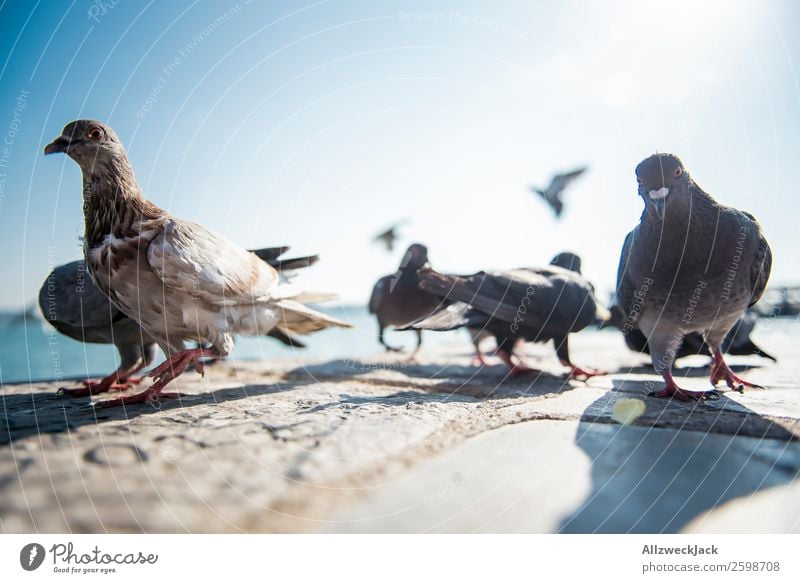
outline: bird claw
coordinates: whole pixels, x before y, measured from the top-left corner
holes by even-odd
[[[571,380],[573,379],[583,381],[587,381],[591,378],[597,376],[602,376],[608,374],[604,371],[602,371],[591,369],[583,369],[579,367],[572,365],[566,365],[570,367],[570,370],[567,374],[567,380]]]
[[[711,401],[718,400],[720,396],[719,392],[715,390],[707,391],[689,391],[675,387],[668,386],[659,391],[652,391],[648,393],[648,397],[661,398],[674,398],[680,401],[686,402],[693,401]]]
[[[116,376],[112,377],[110,376],[99,381],[85,380],[80,382],[85,386],[78,388],[74,388],[60,387],[56,393],[59,396],[79,397],[92,395],[110,391],[124,391],[129,389],[134,384],[141,381],[137,378],[129,378],[121,382],[113,380]]]
[[[760,389],[765,389],[765,387],[747,381],[737,376],[728,366],[724,361],[721,356],[713,355],[712,369],[710,378],[712,385],[716,387],[720,381],[725,381],[726,385],[732,390],[740,393],[744,393],[744,387]]]

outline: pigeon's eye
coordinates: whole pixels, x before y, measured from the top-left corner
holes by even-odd
[[[97,127],[93,127],[88,131],[87,136],[89,138],[94,140],[98,140],[102,139],[103,135],[103,132],[101,128]]]
[[[676,178],[677,177],[681,176],[682,172],[682,168],[678,167],[674,170],[674,174]]]

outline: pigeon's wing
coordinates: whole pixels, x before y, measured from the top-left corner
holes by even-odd
[[[587,169],[587,167],[581,167],[565,173],[555,175],[552,179],[547,191],[550,196],[556,199],[560,193],[573,181],[584,173]]]
[[[744,214],[753,221],[754,227],[759,238],[757,252],[750,271],[751,290],[751,299],[749,306],[753,305],[759,301],[763,294],[767,284],[770,275],[772,263],[772,254],[771,249],[767,241],[762,232],[759,224],[753,215],[745,212]]]
[[[622,320],[624,324],[630,316],[634,298],[635,289],[633,283],[628,275],[630,254],[633,246],[636,233],[636,228],[628,233],[623,244],[617,274],[617,278],[615,300],[615,304],[622,313]]]
[[[380,278],[373,288],[371,296],[368,305],[369,313],[373,314],[377,314],[381,308],[383,301],[388,289],[389,284],[389,278],[385,277]]]
[[[147,254],[149,266],[167,287],[184,294],[199,298],[211,304],[224,305],[248,304],[271,299],[279,283],[279,276],[276,270],[253,254],[232,244],[224,237],[196,223],[171,219],[164,224],[161,232],[150,243]]]

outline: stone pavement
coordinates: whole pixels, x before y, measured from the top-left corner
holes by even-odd
[[[618,332],[577,334],[570,343],[576,363],[606,369],[612,374],[585,382],[566,380],[550,346],[529,345],[528,363],[544,370],[538,377],[507,380],[503,366],[482,369],[472,366],[467,344],[423,353],[417,366],[383,355],[366,360],[313,363],[297,360],[219,363],[208,368],[205,378],[189,372],[178,380],[182,400],[111,410],[91,409],[88,399],[58,397],[55,383],[3,386],[0,416],[0,532],[680,532],[800,532],[800,441],[800,343],[787,338],[764,345],[779,356],[780,365],[753,357],[732,359],[738,372],[769,389],[722,393],[718,401],[687,404],[645,397],[660,382],[643,358],[627,351]],[[620,425],[611,418],[614,406],[620,398],[643,398],[647,409],[631,426]],[[697,390],[708,388],[706,358],[683,360],[681,385]]]

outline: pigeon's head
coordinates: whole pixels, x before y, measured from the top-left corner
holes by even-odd
[[[689,191],[685,188],[690,183],[690,178],[679,158],[675,155],[659,153],[649,157],[641,162],[636,168],[639,195],[644,199],[648,212],[652,212],[659,220],[663,220],[667,201]]]
[[[67,124],[63,129],[61,135],[45,147],[44,154],[65,153],[78,163],[82,169],[91,173],[96,173],[108,167],[121,156],[125,157],[125,151],[119,139],[112,129],[103,123],[91,120],[77,120]]]
[[[557,266],[581,274],[581,259],[578,255],[571,252],[561,252],[550,261],[550,265]]]
[[[401,263],[401,267],[408,267],[415,270],[420,269],[428,263],[428,251],[425,245],[415,243],[409,246]]]

